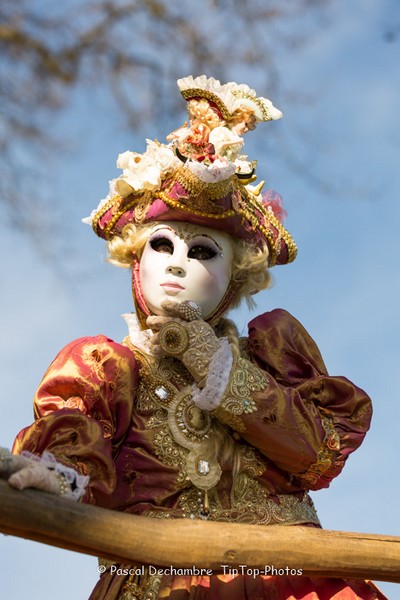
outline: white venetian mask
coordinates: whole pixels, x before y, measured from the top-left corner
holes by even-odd
[[[151,312],[157,315],[163,315],[162,303],[168,299],[179,303],[188,300],[194,301],[201,306],[204,318],[210,316],[220,303],[229,287],[233,257],[233,241],[229,235],[214,229],[178,222],[166,222],[155,226],[149,236],[140,261],[140,278],[142,292],[146,303]]]

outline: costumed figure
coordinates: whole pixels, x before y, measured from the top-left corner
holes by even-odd
[[[267,311],[250,321],[248,337],[239,339],[236,325],[226,318],[227,311],[269,285],[269,268],[294,261],[297,251],[294,241],[279,219],[283,214],[278,195],[248,184],[254,180],[254,164],[235,151],[237,138],[257,123],[281,117],[281,113],[247,86],[220,82],[204,77],[179,79],[178,86],[187,101],[206,102],[186,131],[173,134],[168,144],[148,141],[146,153],[125,152],[117,159],[123,175],[111,182],[109,195],[88,218],[96,234],[108,241],[110,262],[131,269],[135,313],[125,315],[130,332],[121,344],[101,335],[74,340],[60,352],[43,378],[35,398],[35,424],[19,432],[12,455],[2,450],[0,465],[14,488],[34,487],[99,506],[156,519],[205,519],[246,524],[321,527],[308,491],[324,488],[340,473],[349,455],[360,445],[370,424],[371,408],[368,396],[344,377],[328,375],[317,346],[299,322],[284,310]],[[230,600],[261,599],[372,599],[385,598],[370,582],[293,576],[253,576],[228,574],[207,576],[157,576],[149,572],[121,575],[105,560],[106,568],[92,593],[91,600],[206,599]],[[217,127],[202,120],[211,107]]]

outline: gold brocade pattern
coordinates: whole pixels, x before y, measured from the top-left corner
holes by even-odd
[[[155,436],[153,441],[157,457],[161,459],[166,465],[171,466],[181,471],[185,470],[185,461],[187,453],[184,448],[183,448],[176,443],[169,431],[169,428],[164,425]],[[183,477],[185,473],[181,473],[181,477]]]
[[[334,427],[333,423],[331,419],[323,415],[321,418],[322,424],[326,434],[323,445],[318,453],[317,462],[311,465],[307,471],[307,472],[301,475],[300,479],[307,481],[308,483],[315,484],[320,477],[331,467],[336,454],[340,449],[340,438]]]
[[[266,458],[258,455],[252,447],[244,444],[241,448],[241,470],[248,474],[252,478],[260,477],[267,469]]]
[[[230,179],[226,179],[213,183],[206,183],[193,174],[188,168],[183,166],[175,172],[173,180],[179,182],[189,193],[187,200],[191,205],[198,209],[213,212],[220,212],[224,210],[223,207],[217,205],[212,201],[226,197],[230,192],[232,188],[234,180]],[[181,197],[181,201],[186,202]]]
[[[301,500],[294,495],[275,495],[276,501],[269,497],[262,485],[256,480],[252,478],[245,473],[241,472],[234,478],[230,496],[230,508],[223,507],[215,487],[209,494],[211,510],[209,520],[215,521],[234,522],[258,525],[290,525],[310,523],[320,526],[320,522],[313,504],[306,492]],[[197,490],[189,489],[180,495],[180,505],[183,511],[183,517],[195,519],[201,518],[201,508],[199,504]]]
[[[179,388],[172,383],[173,380],[177,385],[186,387],[191,380],[191,377],[181,362],[169,357],[159,360],[155,360],[148,356],[138,352],[126,339],[125,342],[135,351],[141,364],[141,377],[137,395],[136,406],[139,411],[152,414],[145,427],[149,429],[157,429],[153,441],[155,454],[165,464],[178,470],[177,486],[187,485],[186,476],[186,462],[187,450],[175,441],[168,423],[169,407],[179,393]]]
[[[162,576],[150,575],[147,568],[139,567],[136,570],[140,574],[143,569],[144,575],[134,573],[135,569],[133,571],[128,577],[123,586],[118,596],[118,600],[157,600],[162,578]],[[128,569],[132,572],[132,566]]]
[[[207,449],[209,436],[212,432],[212,416],[195,405],[192,399],[191,377],[181,362],[170,357],[158,359],[142,354],[130,344],[129,340],[124,340],[138,356],[141,366],[141,378],[137,398],[137,409],[151,414],[145,428],[157,430],[153,439],[154,452],[162,462],[178,471],[176,483],[178,488],[187,487],[192,482],[199,490],[207,490],[218,483],[221,471],[218,462],[210,456]],[[199,469],[201,464],[205,470],[202,474]]]
[[[192,203],[189,205],[183,203],[177,200],[170,198],[166,193],[162,192],[157,192],[155,197],[161,199],[168,207],[175,208],[185,213],[202,217],[206,217],[214,219],[223,219],[233,217],[236,215],[235,210],[231,209],[223,210],[223,212],[216,212],[214,207],[214,211],[207,212],[203,209],[197,208]]]
[[[262,391],[266,389],[268,385],[268,378],[266,374],[249,361],[243,358],[239,358],[235,362],[232,369],[227,389],[219,407],[214,411],[215,415],[225,423],[234,429],[241,432],[245,431],[245,426],[239,417],[244,414],[251,414],[257,410],[256,405],[252,397],[252,392]]]
[[[305,495],[303,500],[291,495],[276,495],[273,500],[268,492],[258,480],[268,467],[264,459],[247,444],[240,444],[240,470],[219,492],[219,482],[222,472],[217,460],[207,453],[208,442],[213,438],[213,425],[216,417],[220,418],[219,411],[224,414],[224,423],[230,418],[240,420],[241,415],[256,412],[256,406],[250,395],[254,392],[264,390],[268,385],[268,376],[248,360],[240,358],[236,360],[221,408],[211,413],[202,410],[193,403],[191,395],[192,378],[181,362],[170,357],[159,359],[140,353],[127,339],[125,343],[134,351],[141,366],[141,375],[137,401],[137,409],[150,415],[145,428],[154,430],[153,446],[156,456],[165,464],[177,470],[176,485],[181,492],[177,508],[145,511],[147,516],[157,518],[207,518],[211,520],[259,524],[288,524],[311,523],[320,524],[310,499]],[[210,512],[204,514],[205,492]],[[206,464],[204,473],[198,467],[200,463]]]
[[[149,209],[151,205],[151,194],[148,190],[144,192],[140,202],[136,205],[134,210],[135,214],[135,218],[138,223],[142,223],[146,218]]]
[[[185,387],[192,382],[192,378],[181,362],[169,357],[158,360],[151,359],[147,356],[140,354],[131,344],[130,346],[136,354],[141,365],[141,373],[140,382],[137,394],[136,405],[137,410],[144,412],[152,412],[157,409],[162,408],[166,409],[181,387]],[[128,345],[127,340],[123,341]]]
[[[232,373],[228,387],[228,394],[235,399],[242,398],[242,405],[238,414],[244,413],[249,414],[256,411],[255,403],[251,400],[251,392],[261,391],[267,388],[268,383],[268,379],[264,372],[250,362],[245,359],[239,358],[236,365],[233,366]]]

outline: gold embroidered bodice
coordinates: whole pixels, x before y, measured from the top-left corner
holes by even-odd
[[[165,465],[176,470],[176,489],[181,491],[175,506],[146,510],[145,514],[152,517],[167,518],[181,517],[263,524],[279,524],[312,523],[320,525],[312,503],[307,494],[293,495],[272,493],[265,481],[269,461],[243,440],[226,424],[222,424],[215,414],[200,409],[192,401],[193,379],[181,362],[171,357],[157,358],[144,353],[132,345],[129,338],[123,341],[134,353],[140,365],[140,381],[135,402],[135,410],[147,416],[145,428],[153,432],[152,442],[155,454]],[[230,410],[232,421],[241,413],[250,413],[256,410],[250,392],[263,390],[268,384],[267,375],[243,359],[239,359],[238,367],[232,375],[224,401]]]

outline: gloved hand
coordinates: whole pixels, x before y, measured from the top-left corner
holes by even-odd
[[[59,495],[68,494],[71,489],[69,484],[65,477],[54,469],[50,469],[38,460],[20,455],[13,455],[5,448],[0,448],[0,476],[8,481],[11,486],[20,490],[30,487],[54,494]]]
[[[151,339],[154,353],[178,358],[192,375],[199,388],[203,388],[209,372],[210,364],[215,354],[221,347],[221,342],[210,325],[201,318],[201,308],[194,302],[186,301],[182,303],[177,303],[168,300],[161,304],[168,316],[152,316],[147,318],[147,323],[152,330],[157,332]]]

